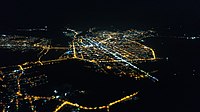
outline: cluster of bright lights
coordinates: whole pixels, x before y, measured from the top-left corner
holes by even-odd
[[[136,66],[135,63],[146,61],[153,61],[157,59],[155,53],[153,49],[142,44],[137,41],[147,37],[152,36],[152,31],[148,32],[133,30],[129,30],[122,32],[100,31],[89,31],[91,35],[85,34],[87,35],[78,35],[81,33],[71,29],[66,30],[72,32],[73,40],[69,46],[70,47],[60,47],[49,45],[47,40],[43,40],[38,43],[33,43],[26,47],[23,46],[23,48],[29,48],[42,49],[38,56],[38,60],[34,61],[26,62],[22,64],[16,65],[9,67],[0,67],[0,82],[4,82],[4,80],[10,72],[15,71],[16,75],[16,79],[17,83],[16,82],[17,90],[11,95],[15,96],[9,101],[11,102],[15,101],[16,107],[18,110],[19,106],[19,101],[27,101],[30,105],[31,111],[36,112],[36,109],[33,103],[34,101],[41,100],[49,101],[54,100],[58,101],[62,104],[56,107],[55,108],[55,112],[59,111],[67,105],[69,105],[80,109],[89,110],[105,109],[109,112],[110,107],[118,103],[123,102],[134,97],[139,93],[135,91],[133,94],[129,95],[105,105],[101,106],[91,107],[84,106],[53,96],[48,97],[29,95],[25,92],[21,91],[25,88],[21,89],[22,76],[25,75],[26,70],[32,69],[35,66],[43,66],[58,63],[67,60],[72,59],[76,59],[92,63],[92,66],[96,66],[96,72],[100,71],[109,74],[113,74],[119,76],[119,77],[126,76],[137,79],[145,78],[149,78],[157,81],[158,79],[152,76],[148,73]],[[52,50],[64,51],[62,55],[57,58],[49,60],[45,60],[45,56]],[[2,101],[0,104],[4,108],[0,111],[6,111],[8,104]],[[18,49],[21,49],[20,45],[25,45],[17,42],[13,41],[13,45],[18,45]],[[10,68],[14,69],[11,71],[3,71]],[[12,48],[12,44],[9,44],[9,49]],[[4,45],[8,45],[4,42],[0,47]],[[46,44],[41,44],[44,42]]]

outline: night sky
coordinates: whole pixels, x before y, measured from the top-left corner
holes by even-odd
[[[5,0],[0,2],[0,23],[1,27],[11,26],[30,25],[43,25],[41,24],[52,25],[70,24],[77,25],[117,25],[121,24],[126,25],[134,24],[157,25],[180,25],[199,26],[200,14],[199,12],[200,8],[200,1],[198,0],[153,0],[109,0],[56,0],[52,1],[48,0]]]

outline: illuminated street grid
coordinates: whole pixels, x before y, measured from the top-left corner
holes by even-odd
[[[109,112],[109,108],[114,105],[118,103],[126,101],[133,98],[139,92],[134,92],[130,95],[126,96],[122,98],[102,106],[90,107],[83,106],[55,96],[37,96],[31,95],[26,92],[26,88],[29,88],[37,86],[48,83],[47,77],[45,74],[29,73],[27,71],[36,66],[42,66],[61,62],[67,60],[72,59],[76,59],[91,63],[94,65],[90,67],[93,67],[96,72],[102,72],[119,76],[119,77],[126,76],[137,80],[143,78],[149,78],[154,81],[158,81],[158,79],[152,76],[147,72],[137,67],[135,64],[142,62],[149,61],[153,61],[157,59],[154,50],[138,42],[143,39],[149,37],[153,37],[153,30],[145,31],[129,30],[121,32],[117,31],[116,32],[108,31],[94,31],[90,30],[85,34],[76,31],[71,29],[67,29],[62,33],[66,34],[66,38],[72,38],[72,42],[70,43],[68,47],[58,47],[55,45],[51,45],[51,41],[43,38],[39,39],[34,37],[12,36],[2,35],[0,38],[0,47],[5,49],[18,50],[22,51],[32,49],[40,51],[38,56],[38,60],[34,61],[26,62],[22,64],[9,66],[10,67],[0,67],[0,81],[2,85],[0,92],[1,97],[0,104],[1,107],[3,112],[18,110],[20,106],[20,102],[24,101],[28,103],[31,111],[34,112],[38,112],[36,107],[33,103],[39,100],[50,101],[54,100],[60,102],[55,108],[54,112],[56,112],[64,108],[68,105],[77,108],[87,110],[91,110],[104,109]],[[44,57],[48,55],[49,51],[53,51],[54,50],[59,50],[64,53],[57,58],[46,61]]]
[[[21,36],[15,35],[11,36],[7,35],[3,35],[1,36],[0,37],[0,48],[3,49],[3,48],[12,50],[14,51],[19,50],[23,52],[27,50],[33,49],[34,50],[42,50],[37,48],[39,47],[34,46],[34,44],[36,44],[42,46],[46,46],[50,44],[50,40],[44,38],[28,37]]]
[[[75,32],[74,30],[68,29],[74,32],[75,34],[74,38],[69,48],[60,58],[60,59],[67,58],[74,58],[94,63],[95,65],[99,66],[99,69],[106,73],[111,70],[113,75],[114,74],[120,76],[126,76],[133,77],[136,79],[147,77],[151,78],[153,80],[157,80],[156,78],[151,76],[146,72],[142,70],[133,64],[134,63],[146,61],[153,61],[157,59],[155,55],[155,53],[153,49],[137,42],[136,40],[140,40],[148,37],[153,36],[152,33],[153,31],[144,32],[140,32],[135,30],[129,30],[122,32],[114,32],[104,31],[90,32],[90,35],[78,36],[78,32]]]

